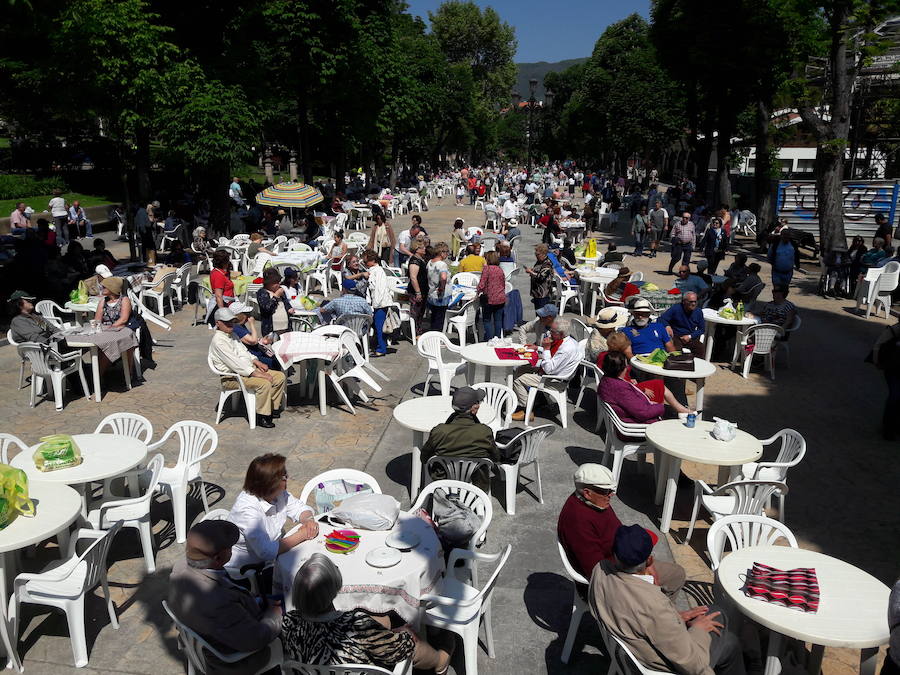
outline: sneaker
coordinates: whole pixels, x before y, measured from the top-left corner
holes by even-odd
[[[512,415],[512,420],[517,421],[525,421],[525,409],[514,412]],[[535,417],[533,413],[530,416],[529,421],[534,421]]]
[[[275,426],[270,416],[257,416],[257,420],[256,425],[263,428],[274,428]]]

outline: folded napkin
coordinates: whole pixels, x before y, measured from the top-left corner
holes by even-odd
[[[819,603],[819,586],[814,568],[800,568],[784,571],[756,562],[748,572],[746,582],[743,590],[747,596],[805,612],[816,613]]]
[[[538,361],[538,355],[536,351],[531,351],[521,354],[514,348],[495,348],[495,352],[498,358],[502,360],[514,360],[527,361],[534,367]]]

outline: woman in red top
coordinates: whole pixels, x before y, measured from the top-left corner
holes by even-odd
[[[218,250],[213,253],[212,262],[213,268],[210,273],[210,287],[214,295],[216,305],[216,309],[225,307],[235,301],[234,284],[230,278],[231,266],[231,261],[228,252],[224,250]]]
[[[485,334],[484,341],[488,341],[494,337],[503,337],[503,314],[506,301],[506,279],[505,274],[499,265],[500,261],[499,253],[495,251],[489,251],[485,256],[486,264],[482,270],[481,277],[477,289],[482,299],[482,316]]]

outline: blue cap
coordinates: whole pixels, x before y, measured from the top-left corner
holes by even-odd
[[[284,268],[283,274],[284,278],[294,277],[298,277],[298,271],[291,267]]]
[[[624,567],[634,567],[647,561],[652,553],[653,547],[652,539],[646,529],[639,525],[620,525],[616,531],[614,540],[613,551],[614,555]]]
[[[536,315],[541,318],[554,317],[558,316],[559,312],[557,306],[551,303],[544,306],[536,310]]]
[[[349,290],[355,290],[357,282],[351,279],[344,279],[342,283],[342,288]]]

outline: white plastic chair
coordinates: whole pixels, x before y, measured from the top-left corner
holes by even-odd
[[[21,342],[17,348],[19,355],[29,360],[32,372],[30,407],[34,407],[41,383],[46,383],[48,393],[52,388],[55,404],[55,408],[59,411],[63,409],[63,393],[66,376],[73,373],[78,373],[85,398],[90,399],[90,394],[82,366],[81,352],[78,351],[62,355],[38,343]]]
[[[148,445],[153,435],[153,425],[146,417],[132,413],[122,412],[110,414],[101,421],[94,430],[94,434],[110,433],[134,438]],[[111,493],[110,487],[112,478],[104,479],[103,495]],[[137,487],[137,482],[132,482],[130,487]]]
[[[567,553],[561,543],[557,540],[558,551],[567,575],[573,583],[573,593],[571,617],[560,658],[561,662],[567,664],[570,659],[573,647],[582,618],[589,610],[587,604],[582,598],[578,591],[578,585],[580,584],[586,587],[589,583],[588,579],[576,571],[569,561]]]
[[[800,433],[792,429],[782,429],[772,437],[761,441],[763,446],[771,445],[780,440],[781,446],[774,462],[753,462],[744,464],[741,469],[741,478],[745,480],[765,480],[786,483],[788,469],[798,464],[804,458],[806,450],[806,442]],[[779,501],[779,519],[785,521],[785,508],[786,492],[780,492],[776,494]]]
[[[183,305],[188,297],[189,286],[192,267],[192,263],[186,263],[179,268],[173,281],[172,288],[177,298],[180,305]]]
[[[584,322],[576,318],[572,318],[570,321],[570,334],[576,341],[580,341],[589,337],[591,330]]]
[[[437,331],[429,331],[420,336],[415,344],[419,355],[428,360],[428,371],[423,388],[423,396],[427,396],[432,375],[437,375],[440,383],[441,395],[446,396],[450,395],[451,382],[454,376],[464,374],[467,369],[467,363],[462,361],[443,362],[442,349],[446,348],[447,350],[456,354],[460,353],[460,348],[453,345],[445,334]]]
[[[336,665],[323,665],[305,664],[292,660],[285,660],[281,667],[281,675],[295,675],[299,673],[303,675],[403,675],[411,670],[411,658],[398,663],[392,670],[373,665],[352,664]]]
[[[897,287],[900,282],[900,263],[895,261],[889,263],[882,268],[875,268],[880,270],[874,280],[865,279],[858,284],[856,298],[857,302],[856,307],[858,310],[864,301],[867,306],[865,317],[868,319],[876,305],[880,303],[885,312],[885,319],[889,316],[892,301],[891,294]],[[873,274],[873,270],[869,270],[867,276]]]
[[[234,389],[225,389],[222,382],[220,382],[221,391],[217,408],[216,419],[216,424],[220,423],[225,402],[234,394],[242,395],[245,405],[250,429],[255,429],[256,423],[256,393],[246,387],[241,376],[231,372],[217,370],[212,361],[212,357],[208,355],[208,365],[211,371],[222,378],[236,380],[238,387]]]
[[[788,527],[779,521],[761,515],[743,514],[735,514],[721,517],[710,526],[707,535],[707,549],[710,556],[712,570],[715,571],[719,565],[727,542],[732,552],[747,547],[774,545],[777,540],[784,538],[792,548],[798,548],[798,544],[794,535]]]
[[[168,300],[171,312],[174,313],[174,302],[172,298],[172,286],[177,276],[176,272],[172,272],[165,275],[159,280],[142,283],[141,301],[145,304],[147,299],[152,299],[157,304],[157,313],[164,316],[165,312],[164,303]],[[160,291],[153,290],[162,284],[162,287]]]
[[[369,337],[372,326],[373,319],[372,315],[365,314],[350,313],[344,314],[337,318],[335,324],[348,327],[355,333],[362,347],[364,357],[366,361],[369,361]]]
[[[636,672],[640,675],[671,675],[672,671],[659,671],[648,668],[638,661],[623,641],[609,631],[602,621],[598,620],[601,636],[611,661],[607,675],[631,675]]]
[[[195,289],[196,297],[196,303],[194,307],[194,317],[192,325],[205,325],[208,329],[212,330],[212,326],[207,320],[211,312],[216,306],[214,293],[212,291],[197,280],[192,280],[191,284]],[[198,321],[198,314],[202,306],[204,313],[204,317],[203,321]]]
[[[459,285],[474,288],[476,288],[480,280],[480,275],[473,272],[458,272],[451,277],[451,285]]]
[[[62,316],[57,315],[74,314],[65,309],[52,300],[39,300],[35,306],[35,311],[43,317],[47,321],[61,328],[67,325]]]
[[[448,630],[458,634],[463,640],[466,675],[477,675],[478,640],[481,624],[485,626],[485,645],[488,656],[494,659],[494,645],[491,621],[491,599],[497,580],[511,553],[511,546],[507,545],[503,551],[493,554],[479,553],[462,549],[454,549],[449,558],[447,568],[457,574],[456,563],[461,560],[476,560],[480,562],[496,562],[497,566],[481,590],[464,582],[454,574],[449,574],[438,582],[433,593],[420,597],[420,603],[426,607],[423,618],[424,625]]]
[[[489,425],[494,433],[502,429],[506,429],[512,426],[512,416],[517,406],[517,400],[514,391],[506,385],[488,382],[472,384],[473,389],[484,391],[486,395],[483,402],[496,410],[498,414]]]
[[[327,296],[329,293],[330,265],[330,260],[321,264],[313,271],[307,273],[305,280],[305,294],[309,295],[311,287],[314,281],[321,287],[323,295]]]
[[[83,667],[89,664],[85,634],[84,600],[87,593],[100,584],[106,601],[110,622],[115,629],[119,627],[115,608],[108,588],[106,560],[110,544],[122,526],[119,522],[104,530],[79,529],[69,543],[68,557],[61,562],[55,561],[40,573],[21,573],[15,578],[9,610],[11,633],[15,640],[18,635],[18,621],[20,604],[27,603],[44,605],[62,609],[66,614],[74,658],[75,667]],[[94,540],[81,555],[76,555],[77,542],[86,539]]]
[[[205,674],[208,668],[205,652],[211,654],[222,663],[235,664],[253,655],[256,652],[236,652],[225,654],[213,647],[199,635],[176,617],[166,601],[162,601],[162,606],[175,625],[178,633],[179,648],[185,652],[188,675]],[[267,663],[255,671],[247,671],[245,675],[260,675],[280,665],[283,660],[283,652],[280,646],[280,641],[276,639],[268,646],[271,650],[271,657]]]
[[[345,332],[338,338],[341,344],[342,352],[328,373],[327,376],[333,384],[336,390],[352,412],[355,414],[355,409],[343,389],[341,383],[346,380],[354,379],[363,382],[376,391],[381,391],[382,388],[367,371],[370,370],[387,381],[388,377],[368,362],[358,348],[358,338],[352,332]],[[368,397],[362,389],[358,389],[358,394],[363,401],[368,401]],[[351,359],[354,365],[346,369],[346,363],[341,359],[345,357]],[[335,370],[335,364],[340,365],[345,368],[339,375]]]
[[[29,363],[27,357],[20,354],[19,390],[27,386],[27,381],[25,373],[25,366]],[[11,329],[7,331],[7,341],[10,346],[16,347],[20,344],[14,340]]]
[[[774,360],[776,341],[784,335],[784,331],[781,327],[774,324],[758,324],[749,327],[745,334],[740,346],[743,361],[742,366],[742,377],[748,378],[753,355],[759,355],[763,356],[766,368],[769,372],[771,380],[775,381],[774,366]],[[752,350],[747,347],[751,345],[752,338]]]
[[[362,471],[348,468],[340,468],[326,471],[315,476],[307,481],[300,493],[299,502],[306,504],[309,497],[318,486],[328,481],[343,480],[360,485],[366,485],[371,488],[373,493],[382,495],[382,491],[376,479],[372,476]]]
[[[580,362],[580,387],[578,396],[575,405],[576,410],[580,408],[585,391],[593,392],[595,396],[600,382],[604,375],[602,369],[592,362],[585,359]],[[605,416],[597,409],[595,429],[595,433],[599,433],[600,427],[604,425]]]
[[[14,435],[6,433],[0,433],[0,463],[8,465],[11,458],[9,454],[10,450],[17,446],[20,451],[27,451],[29,448],[26,443]]]
[[[478,471],[484,469],[489,476],[494,464],[490,459],[482,458],[435,455],[429,458],[425,466],[426,484],[430,481],[431,471],[435,466],[444,470],[445,479],[465,483],[473,483],[472,478]]]
[[[138,473],[138,479],[146,478],[148,482],[146,490],[138,496],[126,498],[110,493],[105,494],[113,499],[106,499],[87,514],[87,520],[95,530],[105,530],[114,526],[129,527],[138,530],[148,575],[154,573],[156,568],[150,517],[151,501],[158,489],[159,477],[165,461],[162,454],[157,453],[148,462],[146,470]]]
[[[477,299],[473,299],[463,304],[458,310],[449,310],[445,316],[444,332],[448,333],[451,327],[456,331],[460,348],[466,346],[467,334],[470,328],[471,329],[475,343],[478,343],[477,316],[479,307],[477,303]]]
[[[612,471],[615,483],[618,483],[624,460],[628,457],[653,452],[655,457],[654,466],[655,472],[658,471],[658,453],[649,446],[646,441],[646,434],[647,424],[627,423],[622,421],[611,406],[598,398],[598,402],[602,404],[606,430],[606,441],[604,451],[603,463],[605,464],[610,453],[613,455]]]
[[[794,319],[790,326],[784,328],[784,335],[782,340],[778,344],[778,349],[776,353],[783,353],[785,365],[789,367],[790,348],[790,344],[788,340],[791,334],[799,330],[802,324],[802,320],[800,314],[795,314]]]
[[[697,478],[694,489],[694,503],[689,528],[683,543],[687,544],[691,537],[701,505],[708,511],[714,521],[726,515],[744,514],[757,515],[765,515],[765,506],[777,490],[785,494],[788,489],[785,483],[775,481],[755,480],[738,480],[714,488]]]
[[[575,301],[578,307],[578,313],[583,314],[584,312],[582,303],[581,294],[578,288],[571,285],[568,279],[564,279],[558,275],[554,275],[556,290],[559,302],[559,308],[561,312],[565,312],[567,307],[570,302]]]
[[[525,420],[530,421],[533,407],[538,393],[542,393],[552,399],[558,406],[561,425],[563,429],[567,429],[568,406],[567,395],[567,391],[571,376],[565,379],[547,375],[541,375],[539,384],[529,388],[525,414]]]
[[[205,485],[203,480],[201,462],[216,451],[218,443],[218,434],[210,425],[197,421],[180,421],[171,426],[157,442],[148,446],[148,452],[157,451],[174,435],[178,435],[179,445],[179,452],[177,461],[174,467],[162,467],[159,477],[160,488],[168,493],[171,499],[175,524],[177,543],[183,543],[186,538],[186,503],[189,484],[195,481],[199,481],[200,494],[205,514],[209,509]]]
[[[545,439],[555,431],[555,425],[542,425],[535,427],[530,427],[524,430],[507,443],[497,446],[501,451],[511,448],[517,443],[521,446],[517,460],[514,464],[504,463],[498,463],[494,465],[503,471],[505,483],[505,503],[507,514],[514,515],[517,509],[515,504],[517,489],[522,468],[529,465],[534,466],[537,495],[538,502],[543,504],[539,457],[540,448]]]
[[[414,513],[423,508],[428,497],[439,490],[448,495],[452,495],[458,498],[460,502],[472,510],[482,521],[481,525],[470,538],[467,547],[470,550],[474,551],[476,546],[483,540],[492,520],[493,510],[491,499],[486,493],[476,486],[470,483],[452,480],[436,480],[424,486],[408,512]],[[474,565],[472,567],[473,579],[476,578]],[[452,568],[448,565],[447,570]]]

